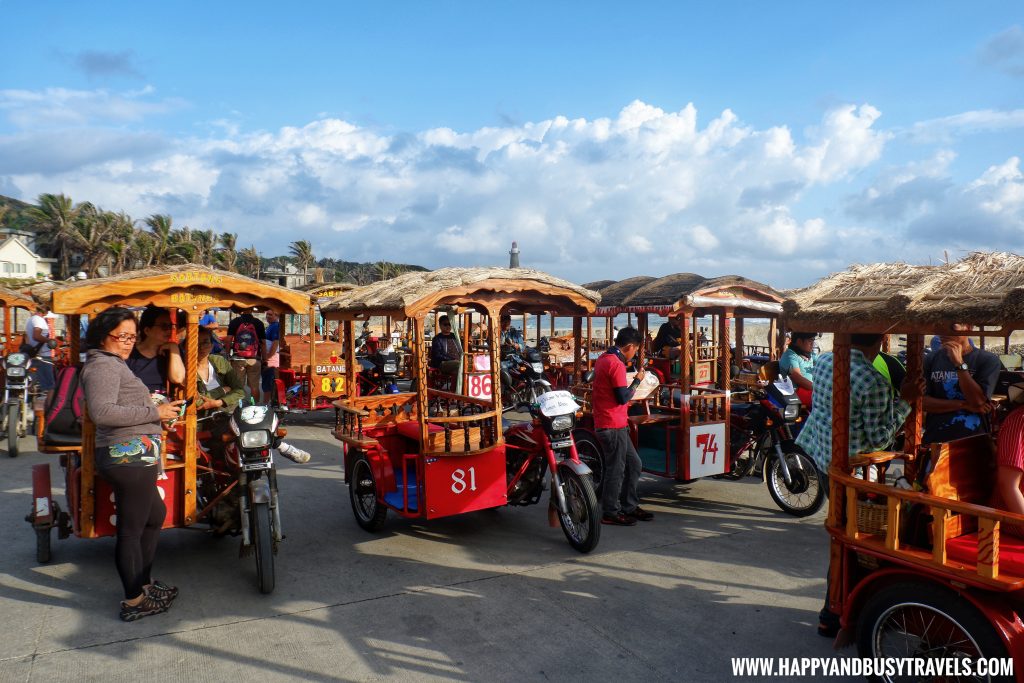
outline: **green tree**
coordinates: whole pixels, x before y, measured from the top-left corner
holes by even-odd
[[[172,247],[172,219],[170,215],[154,214],[145,219],[145,223],[149,228],[152,239],[152,247],[148,254],[149,258],[145,263],[146,267],[153,265],[159,266],[165,264],[169,251]]]
[[[59,261],[60,267],[59,278],[68,278],[71,256],[80,244],[80,234],[75,224],[79,209],[70,198],[62,194],[58,195],[43,193],[38,198],[38,206],[33,206],[26,212],[30,224],[36,230],[41,244]]]
[[[230,272],[237,272],[238,253],[237,250],[237,233],[223,232],[218,238],[218,242],[220,246],[216,249],[215,256],[215,262],[221,268]]]
[[[290,255],[294,258],[296,266],[302,269],[303,273],[304,281],[308,281],[308,269],[316,260],[314,256],[312,247],[310,242],[306,240],[301,240],[291,243],[290,248]]]
[[[253,246],[243,249],[239,253],[239,267],[242,273],[250,277],[258,279],[260,275],[260,270],[261,260],[259,254]]]

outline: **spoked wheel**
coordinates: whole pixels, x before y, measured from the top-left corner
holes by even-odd
[[[18,436],[20,420],[20,410],[21,406],[17,403],[8,403],[6,412],[8,451],[9,456],[13,458],[19,456],[18,441]]]
[[[20,418],[18,424],[18,435],[22,438],[26,437],[28,433],[28,421],[30,412],[27,406],[22,405],[22,408]]]
[[[717,479],[738,480],[752,474],[759,450],[763,444],[750,438],[747,432],[736,429],[733,431],[732,456],[732,469],[728,472],[713,476]]]
[[[48,563],[51,558],[51,536],[50,529],[35,528],[37,544],[36,542],[36,558],[38,563],[43,564]]]
[[[798,446],[792,445],[784,455],[791,480],[789,485],[785,483],[779,460],[772,455],[766,464],[766,482],[770,495],[777,505],[785,512],[796,517],[804,517],[813,514],[819,510],[824,500],[825,491],[818,476],[817,470],[813,462]]]
[[[387,514],[387,508],[378,501],[376,486],[371,466],[365,455],[361,455],[353,464],[349,488],[350,498],[354,515],[357,522],[363,529],[373,532],[379,531],[383,527]]]
[[[273,536],[269,503],[253,503],[251,513],[250,528],[255,548],[255,555],[257,566],[257,576],[260,593],[269,594],[274,590],[275,580]]]
[[[586,428],[578,428],[572,431],[572,435],[577,451],[578,457],[592,472],[591,476],[595,493],[599,497],[604,471],[603,450],[595,434]]]
[[[569,514],[559,513],[559,519],[564,533],[571,546],[579,552],[586,553],[594,549],[599,542],[601,525],[599,507],[596,495],[589,479],[566,467],[560,467],[558,472],[565,494]]]
[[[972,660],[1007,657],[1006,650],[991,624],[974,606],[955,593],[938,585],[923,583],[900,583],[883,588],[868,601],[858,621],[857,640],[859,655],[865,658],[908,658]],[[998,676],[980,676],[945,677],[943,681],[1002,681]],[[872,680],[888,682],[922,680],[911,676],[900,677],[882,675]]]

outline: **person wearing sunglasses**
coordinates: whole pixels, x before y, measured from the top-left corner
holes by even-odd
[[[168,381],[181,387],[185,383],[185,368],[178,345],[171,341],[173,328],[170,315],[166,309],[150,305],[142,312],[139,322],[139,337],[126,362],[128,366],[136,376],[140,378],[150,391],[166,394]]]
[[[183,400],[154,405],[147,387],[127,366],[126,362],[136,342],[137,326],[134,314],[128,308],[116,307],[102,312],[91,321],[87,333],[87,360],[81,372],[81,381],[90,418],[96,427],[94,456],[97,473],[111,485],[117,510],[116,529],[115,562],[124,592],[120,613],[121,620],[131,621],[166,611],[178,593],[177,588],[155,580],[152,575],[159,534],[166,516],[166,509],[156,485],[160,467],[162,422],[178,417]]]

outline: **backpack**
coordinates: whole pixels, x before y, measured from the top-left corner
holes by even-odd
[[[83,390],[80,383],[80,368],[76,366],[68,366],[58,370],[55,382],[55,388],[45,405],[43,442],[65,440],[69,437],[81,437],[83,405]]]
[[[246,321],[240,324],[234,336],[233,345],[233,355],[240,358],[256,358],[259,354],[259,341],[255,326],[252,322]]]

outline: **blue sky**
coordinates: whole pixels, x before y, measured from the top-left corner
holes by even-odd
[[[269,254],[286,252],[289,240],[310,238],[318,255],[417,262],[430,267],[502,262],[512,238],[521,241],[524,262],[577,280],[686,271],[715,275],[735,271],[783,286],[796,286],[857,260],[926,260],[974,248],[1023,250],[1024,184],[1019,165],[1024,146],[1024,11],[1019,3],[644,3],[266,3],[0,2],[8,29],[0,46],[0,192],[30,201],[41,192],[60,192],[138,217],[170,212],[178,225],[230,231]]]

